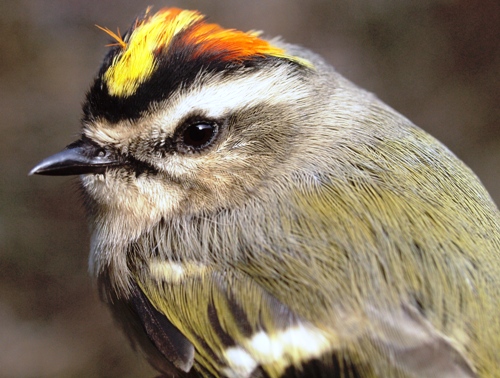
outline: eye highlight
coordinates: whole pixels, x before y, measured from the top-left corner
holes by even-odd
[[[198,121],[188,124],[179,131],[177,137],[177,147],[180,152],[191,152],[200,151],[212,144],[219,130],[218,126],[215,122],[207,121]]]

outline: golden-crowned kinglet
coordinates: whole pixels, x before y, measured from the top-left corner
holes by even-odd
[[[85,100],[81,139],[37,165],[31,173],[51,175],[80,175],[92,233],[90,268],[109,307],[134,344],[138,345],[152,365],[166,376],[279,377],[500,377],[500,213],[475,175],[444,146],[373,96],[343,78],[321,58],[304,48],[207,23],[197,11],[165,9],[139,17],[123,37],[106,30],[115,40]]]

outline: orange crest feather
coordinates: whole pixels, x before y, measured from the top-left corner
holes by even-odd
[[[258,33],[254,32],[245,33],[234,29],[225,29],[216,24],[204,23],[204,16],[198,12],[171,8],[162,9],[150,17],[148,8],[144,17],[136,21],[131,30],[123,38],[109,29],[97,26],[117,41],[113,45],[121,46],[121,51],[116,55],[104,75],[109,91],[111,95],[126,97],[131,95],[137,90],[138,86],[148,80],[156,69],[157,61],[157,53],[166,54],[169,49],[174,38],[180,36],[181,45],[194,47],[192,59],[196,59],[202,56],[223,61],[233,61],[240,62],[258,56],[269,56],[289,59],[303,65],[311,65],[306,61],[300,58],[287,55],[283,49],[272,45],[267,41],[260,38]]]

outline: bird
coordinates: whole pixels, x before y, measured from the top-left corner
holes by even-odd
[[[500,213],[478,177],[444,145],[377,98],[340,75],[326,60],[308,49],[257,33],[224,28],[210,21],[198,11],[166,7],[153,13],[149,7],[123,35],[101,27],[113,40],[83,104],[82,128],[78,140],[35,166],[30,174],[79,176],[91,234],[89,269],[96,282],[101,297],[132,344],[163,377],[500,377]]]

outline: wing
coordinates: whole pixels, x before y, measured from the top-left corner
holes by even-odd
[[[194,347],[185,336],[180,333],[164,315],[158,312],[137,285],[132,285],[130,294],[128,298],[124,298],[107,289],[111,288],[108,275],[102,275],[98,281],[101,297],[108,305],[115,320],[129,338],[134,349],[139,349],[154,368],[169,377],[184,377],[197,376],[190,373],[194,360]]]
[[[194,367],[204,376],[253,377],[357,377],[364,368],[356,366],[353,355],[348,361],[342,353],[336,354],[335,349],[338,345],[338,337],[329,330],[319,328],[299,316],[288,307],[266,292],[245,274],[234,270],[221,271],[217,269],[196,264],[161,263],[157,262],[149,266],[148,273],[138,277],[140,289],[154,306],[191,342],[195,349]]]
[[[373,308],[363,314],[357,313],[331,314],[338,320],[322,324],[308,320],[268,293],[245,273],[234,270],[223,271],[199,264],[185,264],[156,262],[149,265],[147,273],[137,277],[139,299],[133,300],[139,306],[136,310],[149,338],[166,359],[183,371],[191,364],[201,376],[256,377],[458,377],[476,377],[465,357],[450,340],[433,328],[415,308],[407,306],[392,314]],[[189,353],[191,346],[195,355]]]

